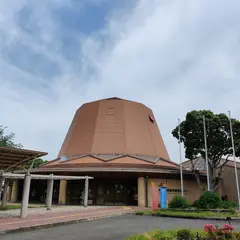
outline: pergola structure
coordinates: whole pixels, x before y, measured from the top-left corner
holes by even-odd
[[[51,210],[52,204],[52,200],[53,190],[54,180],[81,180],[85,179],[84,200],[84,207],[88,207],[88,197],[89,179],[93,179],[92,177],[86,176],[57,176],[52,174],[48,175],[45,175],[31,174],[28,172],[25,174],[3,173],[1,173],[1,177],[7,180],[10,179],[24,179],[23,195],[22,200],[20,216],[22,218],[26,218],[27,216],[29,198],[31,179],[44,180],[48,180],[47,183],[47,193],[46,202],[47,210]],[[8,188],[4,188],[3,197],[4,200],[2,202],[6,201],[7,189]]]
[[[17,148],[1,147],[0,148],[0,170],[2,170],[5,172],[7,172],[15,170],[19,168],[22,164],[27,163],[34,159],[47,155],[49,153],[43,152],[30,150]]]
[[[1,175],[5,172],[11,172],[17,169],[27,163],[37,158],[47,155],[47,153],[45,152],[36,151],[24,149],[17,148],[1,147],[0,148],[0,167]],[[7,187],[8,189],[9,181],[4,181],[4,177],[0,176],[0,200],[1,198],[2,188],[4,183],[6,189]],[[8,198],[6,197],[8,196],[3,196],[2,206],[5,207],[6,203],[6,199],[4,197]]]
[[[40,157],[47,155],[47,153],[45,152],[34,151],[25,149],[12,148],[0,147],[0,197],[2,189],[4,182],[4,187],[2,199],[2,206],[5,207],[7,202],[8,189],[9,185],[9,181],[12,180],[24,179],[24,183],[22,200],[20,217],[25,218],[27,217],[29,198],[31,179],[47,180],[47,195],[46,202],[47,210],[51,210],[52,204],[52,200],[54,180],[80,180],[85,179],[84,202],[84,207],[87,207],[88,203],[88,196],[89,180],[94,178],[87,176],[58,176],[53,174],[47,175],[31,174],[27,169],[25,174],[17,174],[12,171],[16,170],[25,163]]]

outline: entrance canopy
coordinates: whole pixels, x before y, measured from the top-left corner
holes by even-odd
[[[47,153],[45,152],[36,151],[24,149],[14,148],[4,147],[0,147],[0,170],[5,171],[13,171],[17,169],[21,164],[26,163],[34,159],[47,155]]]

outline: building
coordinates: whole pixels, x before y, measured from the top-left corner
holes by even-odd
[[[217,193],[221,196],[227,196],[230,201],[238,202],[237,190],[236,181],[235,170],[234,165],[234,161],[230,159],[227,162],[226,159],[222,159],[219,165],[223,165],[222,170],[222,180],[220,185],[218,189],[217,188]],[[193,161],[194,167],[195,169],[200,171],[202,172],[206,172],[206,163],[205,159],[200,156],[201,157],[199,157]],[[184,168],[188,169],[186,170],[191,170],[192,168],[192,164],[190,160],[188,160],[183,163]],[[239,186],[240,184],[240,162],[237,162],[237,167]]]
[[[166,186],[168,191],[168,200],[170,201],[174,195],[180,194],[181,190],[180,183],[180,169],[178,164],[170,160],[167,150],[159,130],[157,122],[151,109],[140,103],[117,98],[110,98],[84,104],[77,110],[59,153],[56,159],[33,171],[36,173],[47,174],[51,173],[61,175],[88,175],[95,178],[90,181],[89,200],[89,204],[104,205],[128,205],[151,206],[152,202],[151,187],[152,182],[158,185]],[[53,202],[63,204],[82,204],[84,186],[83,182],[62,180],[54,183],[54,189]],[[187,199],[192,202],[200,196],[200,190],[193,174],[189,170],[184,170],[184,192]],[[32,182],[31,190],[30,201],[44,201],[44,192],[46,188],[46,183]],[[21,198],[21,193],[19,193],[19,198]]]

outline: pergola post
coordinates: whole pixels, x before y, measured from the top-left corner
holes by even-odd
[[[28,209],[29,195],[30,191],[31,177],[30,173],[28,172],[25,176],[24,180],[23,193],[21,209],[20,217],[22,218],[26,218],[27,216]]]
[[[47,193],[46,202],[47,210],[51,210],[52,204],[53,187],[54,183],[53,174],[50,174],[50,177],[52,178],[48,179],[47,184]]]
[[[0,179],[0,200],[1,202],[2,190],[4,179],[5,178],[1,176]]]
[[[88,205],[88,196],[89,184],[89,180],[87,175],[85,181],[84,197],[84,207],[87,207]]]
[[[8,189],[7,200],[9,202],[11,202],[11,198],[13,185],[13,182],[10,178],[9,183],[8,187],[9,185]]]
[[[13,184],[12,190],[11,197],[10,201],[12,202],[16,202],[18,199],[19,184],[19,180],[18,179],[14,179]]]
[[[6,208],[8,194],[9,180],[10,179],[5,179],[4,186],[3,194],[2,199],[2,207],[3,209]]]
[[[52,175],[54,174],[46,175],[34,174],[30,175],[29,171],[24,175],[25,174],[9,173],[2,173],[2,175],[0,171],[0,181],[2,177],[2,179],[6,179],[5,182],[5,187],[4,196],[8,197],[7,196],[7,187],[9,183],[9,180],[13,180],[24,179],[24,184],[23,188],[22,201],[20,216],[21,218],[25,218],[27,217],[28,209],[29,197],[30,191],[31,179],[45,180],[46,179],[48,180],[47,191],[46,205],[48,210],[50,210],[52,206],[52,200],[53,192],[54,180],[61,180],[59,196],[60,200],[62,195],[64,199],[64,203],[66,199],[66,192],[67,180],[85,180],[84,199],[84,207],[88,207],[89,180],[94,178],[93,177],[87,176],[76,176]],[[17,195],[16,191],[12,191],[14,192],[14,196],[12,196],[13,199],[17,199]],[[12,186],[15,186],[16,188],[15,184]]]

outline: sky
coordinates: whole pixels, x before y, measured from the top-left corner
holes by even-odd
[[[25,148],[45,151],[49,153],[46,159],[55,159],[77,108],[86,102],[109,97],[117,97],[142,102],[153,110],[171,159],[175,162],[179,161],[178,143],[170,133],[177,124],[177,118],[184,119],[187,112],[192,110],[209,109],[217,113],[231,111],[234,118],[240,119],[239,91],[240,87],[240,1],[236,0],[195,0],[42,0],[0,0],[0,125],[7,126],[9,132],[16,133],[16,142],[22,144]]]

